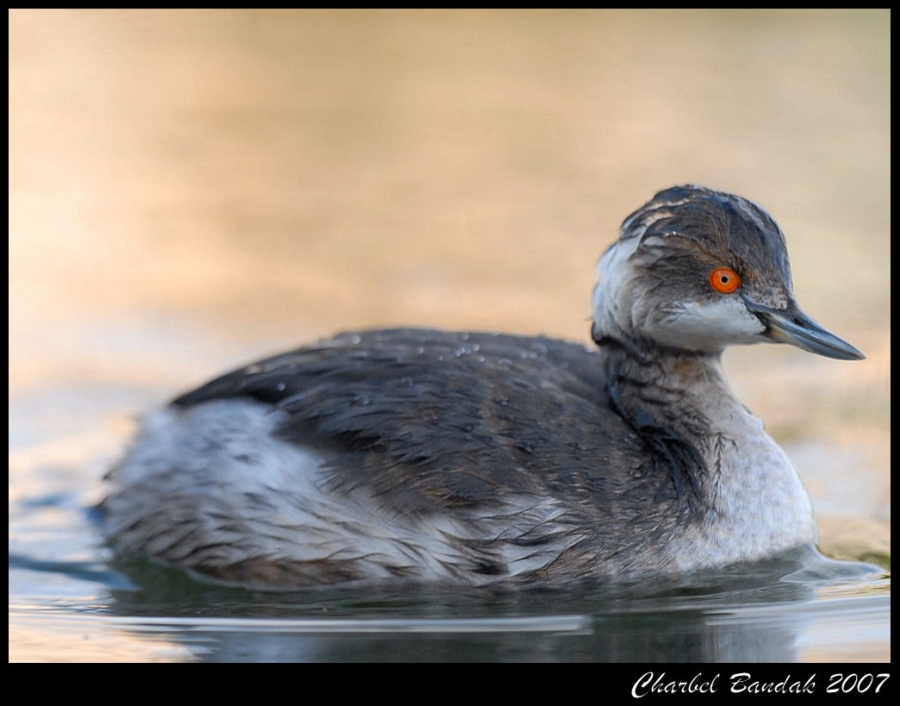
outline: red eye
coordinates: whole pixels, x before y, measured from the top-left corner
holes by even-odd
[[[733,269],[726,267],[720,267],[713,270],[709,277],[709,282],[713,289],[718,292],[728,294],[732,293],[740,287],[741,283],[740,277]]]

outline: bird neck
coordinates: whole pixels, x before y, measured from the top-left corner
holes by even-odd
[[[646,346],[632,340],[598,336],[594,339],[603,350],[607,393],[612,407],[635,431],[651,451],[658,467],[668,467],[677,497],[685,500],[688,510],[704,506],[715,489],[722,443],[732,435],[722,429],[720,423],[723,419],[734,419],[733,408],[742,408],[725,381],[719,354],[698,353]]]

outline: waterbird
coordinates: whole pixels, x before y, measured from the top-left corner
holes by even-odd
[[[220,583],[283,591],[310,586],[394,583],[458,585],[564,585],[584,579],[633,580],[753,561],[816,542],[817,530],[809,497],[788,457],[731,391],[720,366],[723,349],[732,344],[787,343],[826,357],[855,361],[864,355],[805,315],[794,298],[785,237],[771,216],[749,199],[687,184],[665,189],[624,220],[617,240],[601,255],[592,301],[591,346],[538,336],[407,328],[347,332],[235,370],[181,396],[146,418],[123,459],[107,475],[111,490],[101,505],[107,542],[121,554],[142,556]]]

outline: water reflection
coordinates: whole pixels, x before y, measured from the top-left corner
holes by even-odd
[[[877,595],[877,586],[885,586],[880,569],[868,564],[830,561],[810,550],[766,562],[687,577],[662,579],[629,585],[586,585],[570,589],[436,591],[428,587],[397,590],[324,589],[286,594],[266,594],[199,584],[174,571],[140,561],[119,565],[141,588],[114,591],[115,628],[141,634],[164,634],[204,661],[507,661],[678,662],[792,662],[802,659],[806,637],[814,626],[844,619],[848,608],[856,614],[855,639],[867,647],[886,639],[889,598]],[[846,656],[853,652],[845,634],[840,638]],[[827,642],[818,641],[817,649],[827,649]]]
[[[55,473],[47,495],[22,497],[11,505],[10,582],[11,658],[114,659],[221,661],[568,661],[705,662],[884,661],[890,657],[890,585],[882,570],[864,563],[831,561],[810,550],[772,560],[688,576],[663,578],[626,585],[588,584],[567,589],[493,590],[435,590],[429,587],[371,590],[326,588],[287,593],[256,592],[199,582],[181,572],[140,560],[112,559],[83,509],[86,496],[71,491],[72,475]]]

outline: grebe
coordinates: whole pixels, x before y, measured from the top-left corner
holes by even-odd
[[[593,300],[592,348],[548,338],[410,328],[346,333],[234,371],[174,400],[167,408],[147,418],[126,456],[107,477],[116,485],[102,505],[108,542],[118,552],[141,555],[220,582],[273,590],[353,582],[403,581],[465,585],[539,582],[558,585],[584,578],[627,579],[695,570],[762,558],[816,541],[817,531],[809,498],[790,461],[726,384],[719,358],[728,344],[787,343],[824,356],[852,361],[865,356],[802,313],[793,297],[788,257],[782,231],[764,210],[743,198],[695,186],[665,189],[624,221],[619,238],[601,257]]]

